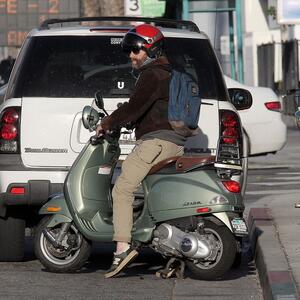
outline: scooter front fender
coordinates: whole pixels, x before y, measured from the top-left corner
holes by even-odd
[[[73,221],[73,219],[68,208],[65,200],[62,194],[57,196],[55,196],[49,200],[46,204],[43,205],[39,211],[40,216],[41,215],[48,215],[52,213],[53,217],[47,226],[52,227],[60,223],[71,222]]]

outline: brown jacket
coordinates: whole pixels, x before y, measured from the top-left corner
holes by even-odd
[[[159,130],[173,130],[168,121],[168,110],[169,88],[170,74],[171,68],[166,57],[161,57],[144,66],[140,69],[140,74],[135,89],[128,102],[126,102],[109,116],[103,120],[101,124],[103,129],[107,130],[117,126],[123,126],[130,122],[135,123],[136,132],[135,130],[136,139],[140,139],[144,134]]]

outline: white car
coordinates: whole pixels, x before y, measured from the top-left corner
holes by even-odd
[[[228,88],[240,88],[248,90],[252,94],[253,102],[251,107],[247,109],[238,111],[241,119],[242,125],[248,139],[249,147],[249,153],[251,156],[271,153],[275,153],[283,148],[286,143],[287,137],[287,127],[282,118],[282,106],[278,96],[274,92],[271,88],[248,86],[240,83],[226,76],[224,76],[226,84]]]

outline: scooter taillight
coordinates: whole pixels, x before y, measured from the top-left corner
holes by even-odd
[[[1,115],[0,124],[0,153],[20,153],[19,146],[19,142],[20,120],[20,107],[11,107],[4,109],[4,110]]]
[[[227,181],[222,181],[222,183],[227,190],[232,193],[240,193],[241,191],[240,185],[237,181],[231,180],[225,180]]]
[[[202,208],[197,208],[196,211],[198,213],[207,213],[211,211],[211,208],[207,207],[200,207]]]
[[[240,121],[238,116],[235,111],[227,110],[220,110],[220,135],[217,152],[217,162],[219,163],[233,165],[241,165],[242,147],[242,131]]]

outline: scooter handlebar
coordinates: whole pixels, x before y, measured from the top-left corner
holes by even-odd
[[[102,142],[103,140],[103,136],[100,136],[94,135],[90,137],[90,142],[92,145],[96,145]]]
[[[102,132],[99,136],[97,134],[90,137],[90,141],[92,145],[96,145],[102,142],[104,141],[102,140],[106,140],[110,143],[114,142],[117,138],[118,140],[120,136],[120,129],[115,129],[113,130],[106,130]]]

